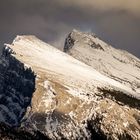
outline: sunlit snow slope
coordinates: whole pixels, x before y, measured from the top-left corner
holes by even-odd
[[[123,92],[126,94],[128,94],[140,99],[140,94],[134,91],[130,88],[108,77],[103,75],[96,70],[89,66],[88,66],[81,62],[68,55],[45,43],[34,37],[18,36],[10,47],[12,48],[12,50],[16,52],[16,56],[20,61],[20,59],[25,63],[26,63],[32,67],[38,69],[43,70],[47,72],[51,75],[51,74],[56,75],[57,80],[64,83],[64,85],[71,85],[74,89],[75,85],[77,89],[77,84],[81,85],[83,85],[79,87],[84,90],[88,90],[88,86],[94,87],[95,89],[99,86],[100,87],[106,87],[115,89]]]

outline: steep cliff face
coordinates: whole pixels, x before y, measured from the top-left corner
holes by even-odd
[[[35,76],[31,69],[26,67],[23,63],[18,60],[11,55],[12,51],[10,48],[6,47],[3,51],[2,55],[0,58],[0,121],[5,122],[10,125],[12,126],[16,126],[19,125],[20,122],[26,111],[26,108],[30,105],[31,101],[32,95],[35,89]]]
[[[24,107],[26,111],[23,115],[19,117],[20,128],[25,128],[28,130],[39,132],[38,131],[52,139],[73,139],[71,140],[80,139],[117,139],[115,140],[124,139],[132,139],[136,140],[140,138],[140,120],[139,122],[140,114],[139,110],[140,104],[140,94],[135,90],[126,84],[124,84],[102,74],[95,69],[83,63],[45,43],[33,36],[17,36],[11,45],[7,45],[10,49],[8,49],[8,53],[3,52],[4,55],[1,59],[1,64],[4,68],[7,76],[10,80],[9,71],[14,71],[19,74],[14,74],[15,80],[13,81],[20,81],[14,85],[11,80],[8,85],[16,90],[18,94],[17,97],[22,95],[22,97],[18,99],[18,102],[24,101]],[[7,93],[7,88],[4,79],[0,81],[3,88],[0,89],[8,96],[9,92]],[[66,51],[73,44],[74,46],[75,40],[73,39],[69,41],[70,46],[68,48],[65,46]],[[19,124],[19,123],[12,123],[6,119],[0,121],[3,121],[13,125]],[[25,103],[27,94],[28,92],[28,96],[31,102]],[[7,114],[2,112],[1,117],[6,118]],[[26,78],[25,74],[20,74],[25,71],[28,73]],[[15,92],[10,92],[12,96],[15,95]],[[104,50],[100,45],[98,49]],[[21,91],[22,85],[26,85]],[[28,70],[24,67],[28,65]],[[5,77],[1,71],[2,77]],[[7,112],[11,112],[14,110],[10,110]],[[19,83],[20,86],[15,86]],[[4,106],[7,106],[4,101]],[[19,77],[22,79],[15,79]],[[28,81],[27,83],[22,81]],[[13,99],[13,104],[15,103]]]

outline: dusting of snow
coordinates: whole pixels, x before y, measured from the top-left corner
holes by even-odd
[[[124,127],[128,127],[129,123],[127,122],[125,122],[123,123]]]
[[[31,66],[29,66],[29,65],[25,63],[25,65],[24,63],[25,69],[31,68]]]
[[[57,119],[53,120],[51,115],[48,115],[46,119],[46,123],[45,127],[48,134],[49,135],[51,136],[49,137],[53,137],[53,135],[52,134],[57,131],[58,124],[59,124]],[[57,134],[56,132],[55,134]]]
[[[47,114],[49,112],[53,112],[53,111],[55,108],[56,104],[55,99],[54,101],[56,94],[55,96],[55,92],[51,85],[49,81],[45,80],[47,81],[44,81],[44,85],[43,85],[45,89],[45,90],[42,97],[40,104],[39,102],[39,106],[38,109],[40,106],[44,106]]]
[[[69,114],[69,115],[72,119],[75,115],[75,114],[72,110]]]

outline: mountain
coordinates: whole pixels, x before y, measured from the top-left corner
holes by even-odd
[[[122,50],[116,49],[99,39],[96,35],[93,34],[83,33],[79,31],[75,30],[73,30],[68,36],[66,39],[64,49],[65,53],[66,52],[75,58],[79,60],[92,67],[104,75],[121,83],[131,88],[138,93],[140,93],[140,61],[138,58],[131,54],[126,51]]]
[[[140,97],[138,85],[140,84],[139,79],[137,77],[139,70],[139,60],[131,55],[126,54],[132,58],[130,65],[135,67],[130,69],[138,73],[134,73],[128,71],[125,76],[124,69],[120,73],[129,80],[130,78],[130,84],[120,79],[120,82],[116,77],[120,77],[120,74],[115,75],[115,79],[108,71],[104,72],[105,66],[99,66],[103,68],[93,67],[94,64],[100,63],[98,57],[94,60],[93,54],[94,50],[100,50],[96,56],[101,55],[100,52],[105,51],[108,47],[112,49],[112,52],[107,51],[103,53],[109,63],[110,59],[107,57],[112,56],[119,57],[123,52],[101,44],[99,39],[96,41],[99,43],[94,45],[95,49],[85,45],[91,42],[87,38],[96,38],[90,35],[78,32],[79,31],[74,31],[68,36],[64,49],[67,52],[73,56],[71,56],[57,49],[33,36],[17,36],[11,45],[7,44],[2,53],[0,60],[0,121],[5,123],[8,127],[17,128],[21,130],[25,129],[29,132],[40,132],[41,136],[51,139],[96,139],[133,139],[135,140],[140,138],[140,114],[139,110],[140,104]],[[88,56],[93,58],[93,60],[86,62],[91,62],[92,66],[84,61]],[[120,67],[128,67],[128,64],[123,63]],[[119,59],[113,58],[115,62],[120,62]],[[137,85],[131,83],[132,79]],[[79,38],[83,36],[88,36],[85,38]],[[111,63],[114,67],[112,60]],[[83,58],[82,60],[78,58]],[[110,67],[109,69],[113,71]]]

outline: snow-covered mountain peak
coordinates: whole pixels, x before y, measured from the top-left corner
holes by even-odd
[[[107,47],[103,45],[102,41],[100,42],[90,35],[81,33],[75,30],[69,35],[70,39],[69,45],[73,44],[73,47],[65,46],[69,48],[67,52],[71,53],[71,56],[57,49],[33,36],[17,36],[13,43],[6,46],[1,57],[0,62],[0,101],[2,101],[0,107],[0,119],[6,123],[12,123],[13,126],[20,126],[29,130],[36,130],[46,135],[51,139],[90,139],[125,139],[128,137],[134,139],[139,139],[140,135],[139,119],[140,95],[136,88],[132,88],[131,84],[127,84],[119,81],[114,78],[109,77],[110,73],[108,75],[103,72],[104,67],[102,64],[100,70],[98,66],[94,68],[93,65],[85,64],[85,58],[93,64],[98,64],[98,57],[97,52],[101,57],[102,52],[107,58],[115,54],[117,52],[117,57],[119,54],[117,51],[110,52]],[[96,41],[101,45],[102,49],[98,47],[90,47],[90,41]],[[95,50],[96,60],[93,56],[92,49]],[[80,61],[74,58],[76,56],[83,59]],[[121,73],[125,78],[127,73]],[[138,76],[130,73],[128,74],[132,76]],[[107,59],[106,62],[111,63],[111,62]],[[113,64],[114,70],[116,68]],[[121,63],[119,63],[122,68]],[[130,66],[132,71],[131,64]]]
[[[92,67],[104,75],[116,80],[119,82],[128,86],[135,90],[136,92],[140,93],[140,60],[136,57],[126,51],[117,49],[114,48],[101,40],[94,35],[86,33],[84,33],[75,30],[70,33],[66,39],[64,49],[65,53],[66,52],[75,58],[79,60]]]
[[[89,46],[93,48],[102,50],[102,51],[107,49],[107,48],[110,46],[98,38],[97,37],[95,34],[91,33],[84,33],[74,29],[68,36],[65,42],[64,51],[66,52],[72,47],[74,42],[78,44],[80,45],[78,46],[84,45],[82,44],[87,44]]]

